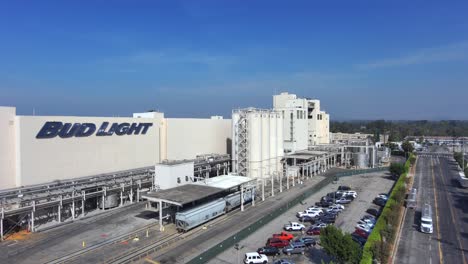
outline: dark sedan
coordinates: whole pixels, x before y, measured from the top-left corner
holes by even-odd
[[[257,251],[257,253],[262,254],[269,256],[273,256],[280,255],[280,252],[278,248],[277,247],[267,246],[265,247],[259,248]]]
[[[307,247],[314,246],[318,243],[317,242],[315,238],[311,237],[301,237],[303,238],[299,238],[294,241],[296,242],[300,242],[304,243]]]
[[[377,217],[381,214],[380,213],[379,210],[373,208],[369,208],[366,212],[371,215]]]

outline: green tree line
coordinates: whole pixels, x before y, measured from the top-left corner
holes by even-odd
[[[357,132],[376,135],[383,134],[389,134],[389,141],[402,141],[405,137],[410,136],[418,137],[425,136],[454,136],[452,137],[468,136],[468,121],[464,120],[454,120],[432,121],[425,120],[411,121],[396,121],[376,120],[372,121],[330,121],[330,132],[356,133]]]

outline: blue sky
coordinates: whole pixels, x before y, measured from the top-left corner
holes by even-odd
[[[335,119],[468,119],[468,1],[192,1],[97,1],[0,1],[0,105],[17,107],[18,114],[31,114],[33,107],[38,115],[126,116],[150,109],[160,110],[170,117],[206,117],[212,115],[230,116],[231,109],[239,107],[271,107],[272,94],[284,91],[321,100],[323,108]]]

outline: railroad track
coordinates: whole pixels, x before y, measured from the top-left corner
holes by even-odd
[[[159,226],[159,224],[155,223],[154,224],[150,224],[140,228],[134,231],[126,233],[111,239],[98,243],[80,250],[66,255],[46,263],[54,264],[57,263],[64,263],[69,262],[77,258],[78,257],[88,253],[99,249],[105,246],[110,245],[121,242],[123,240],[129,238],[135,237],[142,233],[147,232],[145,231],[154,227]]]
[[[81,229],[85,229],[87,224],[93,223],[110,216],[115,214],[124,212],[132,209],[138,206],[142,206],[142,204],[134,204],[128,205],[122,208],[118,208],[105,212],[100,213],[96,216],[92,216],[81,219],[79,218],[73,221],[78,224],[73,227],[63,227],[69,224],[65,223],[61,225],[56,227],[59,230],[53,230],[47,231],[48,235],[43,238],[34,239],[33,242],[28,243],[28,242],[22,245],[8,251],[8,256],[10,257],[16,255],[36,246],[48,241],[52,240],[57,237],[59,237],[72,232],[78,231]]]

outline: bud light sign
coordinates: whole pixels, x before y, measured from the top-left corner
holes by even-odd
[[[61,138],[82,137],[88,137],[93,135],[98,136],[111,136],[115,134],[119,136],[128,135],[144,135],[153,124],[154,123],[115,123],[103,122],[98,128],[96,124],[92,123],[73,123],[51,122],[46,122],[42,128],[36,136],[37,139],[41,139],[54,138],[58,136]]]

